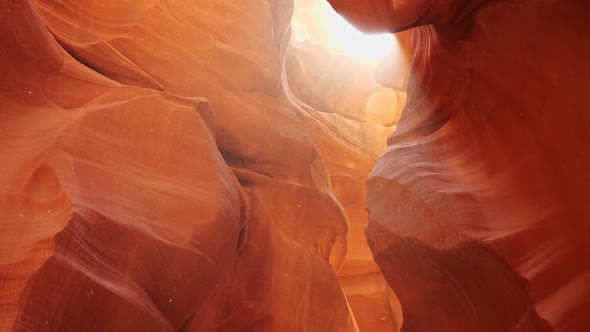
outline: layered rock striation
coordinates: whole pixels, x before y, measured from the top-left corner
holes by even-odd
[[[588,237],[590,233],[590,212],[585,201],[589,194],[590,136],[584,127],[590,122],[588,87],[590,68],[586,60],[590,54],[589,32],[590,6],[584,1],[557,2],[545,1],[345,1],[331,0],[333,7],[367,31],[396,31],[412,28],[412,54],[407,103],[395,133],[388,138],[388,147],[369,176],[367,205],[369,212],[367,236],[377,263],[400,300],[404,315],[403,331],[583,331],[590,328],[590,269]]]

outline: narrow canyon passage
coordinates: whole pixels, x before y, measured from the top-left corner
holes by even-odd
[[[590,93],[590,4],[583,0],[559,1],[523,0],[494,1],[439,0],[0,0],[0,331],[311,331],[438,331],[447,332],[590,331],[590,210],[586,201],[590,196]]]

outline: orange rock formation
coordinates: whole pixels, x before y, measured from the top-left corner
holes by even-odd
[[[292,0],[197,1],[181,0],[0,0],[0,331],[398,331],[584,331],[590,328],[590,280],[588,236],[589,136],[583,127],[588,121],[588,27],[590,8],[585,2],[501,1],[330,1],[335,8],[364,30],[394,32],[412,27],[411,74],[406,82],[407,67],[394,64],[392,55],[375,68],[355,62],[317,46],[292,43],[289,23],[295,6]],[[410,52],[405,33],[399,43]],[[314,1],[304,0],[297,6],[312,6]]]
[[[590,196],[590,136],[584,126],[590,122],[588,85],[590,70],[587,60],[590,55],[590,4],[583,1],[556,2],[546,1],[379,1],[356,1],[330,0],[334,7],[363,29],[397,31],[413,27],[411,71],[407,103],[396,131],[388,140],[388,147],[369,177],[367,206],[370,214],[367,236],[376,260],[399,299],[404,313],[404,331],[585,331],[590,329],[590,247],[586,239],[590,234],[590,210],[584,202]]]
[[[300,68],[285,69],[292,2],[234,1],[25,1],[2,2],[2,54],[1,125],[2,209],[0,257],[2,287],[0,330],[102,331],[345,331],[358,329],[336,273],[345,263],[353,223],[352,254],[342,278],[368,273],[362,268],[373,261],[360,228],[366,222],[364,181],[383,146],[387,131],[368,124],[361,126],[343,116],[296,105],[285,80],[292,75],[295,88],[307,79]],[[396,320],[388,310],[389,289],[374,264],[369,270],[378,279],[350,294],[352,306],[374,305],[379,311],[364,313],[390,330]],[[368,77],[371,91],[379,89]],[[356,130],[344,137],[344,129]]]

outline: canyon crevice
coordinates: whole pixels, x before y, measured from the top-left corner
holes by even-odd
[[[293,41],[292,16],[313,19],[319,0],[194,0],[0,0],[0,331],[319,331],[585,331],[590,329],[590,209],[585,202],[590,195],[590,116],[588,112],[590,77],[590,5],[583,1],[355,1],[329,0],[333,8],[363,31],[396,33],[399,49],[376,64],[361,63],[312,43]],[[321,34],[319,26],[309,25],[307,33]]]

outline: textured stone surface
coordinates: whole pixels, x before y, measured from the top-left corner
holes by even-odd
[[[4,1],[0,13],[3,18],[1,113],[2,206],[0,257],[0,330],[104,331],[169,330],[198,331],[340,331],[354,330],[389,331],[399,327],[401,313],[393,293],[375,264],[364,237],[366,177],[385,146],[385,139],[395,127],[406,93],[382,88],[373,82],[373,68],[317,48],[314,52],[289,47],[289,22],[294,4],[290,1],[201,2],[187,1],[37,1]],[[321,66],[328,57],[337,60],[332,67]]]
[[[549,1],[392,1],[331,1],[334,7],[364,29],[396,31],[413,26],[412,61],[407,103],[396,131],[388,140],[388,147],[369,177],[367,206],[370,214],[367,236],[377,263],[400,300],[404,316],[403,331],[582,331],[590,329],[590,267],[588,243],[590,212],[585,201],[589,195],[590,137],[585,127],[590,121],[587,109],[590,99],[586,89],[589,84],[590,68],[586,60],[590,54],[589,32],[590,6],[584,1],[553,2]]]
[[[343,266],[351,237],[347,210],[361,211],[365,195],[347,192],[364,187],[364,178],[375,160],[346,145],[314,110],[294,107],[281,84],[289,34],[288,24],[292,9],[291,1],[71,1],[4,1],[0,4],[2,75],[0,94],[0,155],[2,202],[0,254],[0,329],[22,331],[350,331],[358,329],[336,273]],[[338,150],[350,154],[360,165],[330,155]],[[362,232],[356,232],[355,241],[360,241]]]
[[[317,44],[292,42],[289,22],[295,6],[315,6],[319,0],[194,1],[190,0],[0,0],[0,331],[399,331],[585,331],[590,329],[589,209],[585,201],[590,196],[588,115],[590,74],[589,5],[584,1],[357,1],[329,0],[336,10],[365,30],[394,32],[414,28],[397,36],[403,54],[412,65],[408,80],[402,55],[394,52],[375,66],[352,61]]]

